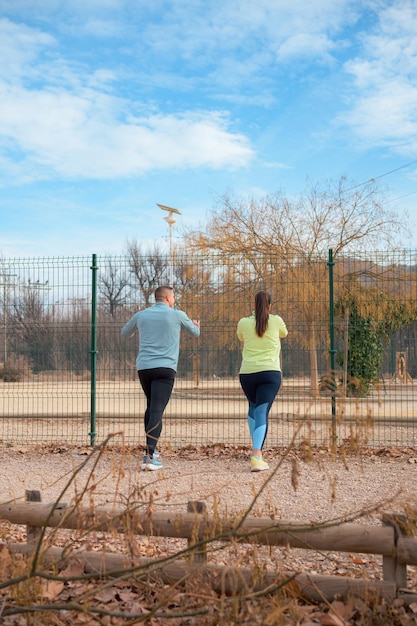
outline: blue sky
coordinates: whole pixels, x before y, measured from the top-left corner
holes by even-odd
[[[207,220],[219,198],[226,192],[245,197],[260,197],[281,190],[290,196],[303,190],[308,179],[318,181],[346,176],[357,184],[375,177],[387,189],[387,206],[408,217],[413,236],[403,244],[417,248],[417,2],[409,0],[201,0],[0,0],[0,256],[9,257],[122,254],[128,238],[167,244],[170,230],[157,203],[173,206],[182,211],[172,233],[178,238],[182,227],[196,228]]]

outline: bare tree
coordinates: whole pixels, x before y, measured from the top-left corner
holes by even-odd
[[[140,294],[143,299],[146,306],[150,304],[150,299],[156,287],[166,282],[169,266],[169,259],[167,254],[161,251],[157,244],[149,251],[144,251],[138,240],[127,241],[127,252],[129,259],[129,266],[134,278],[131,282],[132,287],[140,290]]]
[[[114,260],[110,259],[106,262],[106,273],[99,276],[99,289],[101,300],[111,317],[115,318],[117,309],[125,304],[128,297],[127,288],[129,285],[129,280],[124,271],[120,271],[120,266],[116,264]]]
[[[10,317],[10,333],[19,343],[20,347],[19,352],[28,358],[32,364],[34,373],[44,370],[55,369],[55,335],[53,323],[53,316],[46,305],[42,296],[42,291],[45,286],[38,281],[34,283],[29,280],[26,284],[20,286],[18,295],[13,298],[13,312]]]

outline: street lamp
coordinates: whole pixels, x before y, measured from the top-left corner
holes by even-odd
[[[173,287],[173,257],[172,234],[172,228],[176,221],[175,214],[180,215],[182,214],[178,209],[159,204],[156,204],[163,210],[168,212],[168,215],[163,218],[168,223],[169,227],[169,232],[170,236],[169,243],[170,265],[170,286]]]

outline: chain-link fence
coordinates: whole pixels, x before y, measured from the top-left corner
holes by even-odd
[[[252,311],[254,294],[261,288],[272,292],[273,302],[272,312],[279,312],[288,325],[289,335],[282,343],[283,385],[271,411],[267,446],[276,446],[307,439],[313,443],[382,446],[417,446],[415,410],[417,366],[417,252],[408,251],[307,258],[248,254],[234,257],[217,255],[152,253],[140,255],[133,252],[129,255],[74,258],[1,259],[0,264],[1,327],[0,332],[0,438],[2,442],[91,444],[101,442],[112,432],[129,444],[143,444],[144,399],[135,370],[138,337],[125,340],[119,330],[135,311],[153,303],[154,288],[173,279],[178,307],[202,321],[200,338],[182,337],[178,373],[173,395],[165,413],[162,443],[176,447],[198,444],[249,444],[246,416],[246,400],[240,388],[238,377],[242,350],[235,332],[238,320]]]

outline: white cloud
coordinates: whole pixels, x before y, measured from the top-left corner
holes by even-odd
[[[46,48],[54,46],[55,40],[52,36],[37,29],[29,27],[23,24],[16,24],[5,18],[0,19],[0,77],[12,77],[14,81],[19,80],[26,72],[29,65],[37,60],[41,51]]]
[[[301,32],[288,36],[282,44],[278,46],[277,53],[278,59],[285,61],[290,59],[299,57],[312,58],[319,58],[327,61],[331,61],[331,53],[335,50],[335,45],[331,39],[324,34],[320,33],[315,33]]]
[[[259,50],[270,56],[274,63],[288,63],[295,59],[314,60],[320,59],[327,62],[338,47],[334,40],[343,30],[358,18],[360,9],[364,10],[373,0],[363,0],[359,2],[352,0],[294,0],[290,3],[286,0],[241,0],[237,2],[233,0],[198,0],[190,5],[189,0],[163,3],[165,7],[162,20],[152,20],[144,30],[143,41],[149,49],[157,50],[161,55],[172,55],[196,66],[215,65],[221,68],[224,62],[230,63],[230,58],[239,58],[244,64],[260,62]]]
[[[414,1],[403,0],[380,11],[378,24],[371,33],[362,35],[363,43],[363,55],[346,63],[345,70],[353,77],[357,91],[349,111],[338,119],[351,126],[360,138],[370,145],[392,145],[394,151],[409,155],[417,152],[417,6]]]
[[[370,144],[387,144],[392,143],[398,150],[403,151],[405,146],[407,152],[417,151],[417,88],[400,78],[392,79],[378,86],[374,92],[359,98],[353,109],[344,119],[353,126],[357,133]],[[398,146],[398,142],[403,143],[403,147]]]
[[[0,136],[3,144],[0,152],[4,163],[9,155],[13,164],[17,151],[25,155],[21,163],[21,177],[44,178],[56,176],[67,178],[112,178],[137,175],[151,170],[193,168],[204,166],[215,169],[241,167],[247,165],[253,154],[247,139],[242,135],[228,131],[228,118],[220,113],[206,112],[176,115],[155,115],[138,119],[130,117],[128,121],[120,121],[119,114],[125,103],[93,90],[86,90],[81,96],[56,90],[27,90],[21,87],[11,88],[0,83]],[[15,163],[7,168],[9,181],[10,173],[17,168]]]
[[[205,95],[230,104],[271,107],[280,95],[273,74],[299,59],[332,63],[339,49],[347,45],[342,32],[358,18],[357,10],[373,3],[353,0],[293,0],[290,5],[286,0],[242,0],[238,4],[232,0],[193,0],[191,11],[189,0],[156,0],[152,4],[133,3],[127,0],[79,0],[66,7],[54,0],[33,0],[30,10],[43,16],[41,22],[49,25],[55,36],[6,19],[0,21],[0,54],[10,62],[0,70],[0,154],[9,183],[46,178],[101,178],[132,176],[155,170],[191,168],[230,169],[248,166],[255,156],[248,137],[234,129],[235,122],[227,111],[195,109],[190,106],[147,100],[144,94],[154,94],[153,89],[172,89],[176,92],[196,94],[197,86],[205,85]],[[357,60],[345,69],[355,75],[361,96],[345,121],[370,140],[378,134],[378,116],[368,87],[372,82],[382,84],[383,67],[376,56]],[[404,103],[411,109],[408,86],[404,80],[397,103],[391,102],[391,132],[394,137]],[[402,33],[401,14],[387,10],[379,32],[373,36],[373,44],[392,38],[382,25],[396,20],[399,39]],[[114,36],[115,55],[94,54],[94,43]],[[23,16],[28,8],[26,0],[15,0],[8,8]],[[79,41],[78,54],[70,56],[66,38],[70,32],[72,45]],[[405,133],[414,124],[412,114],[404,125]],[[60,19],[56,25],[52,21],[54,13],[59,7]],[[87,30],[89,44],[82,55]],[[392,48],[393,65],[397,54]]]
[[[3,41],[3,49],[13,61],[0,78],[0,154],[7,183],[48,178],[58,176],[65,178],[107,178],[137,175],[151,170],[207,167],[212,169],[241,167],[247,165],[254,154],[246,137],[231,130],[231,124],[226,113],[209,111],[164,114],[153,111],[148,116],[134,117],[135,111],[147,109],[146,103],[125,100],[110,93],[109,85],[115,78],[114,72],[103,68],[89,72],[81,66],[74,66],[55,58],[50,61],[39,58],[55,45],[54,39],[26,26],[19,27],[4,19],[1,24],[3,33],[9,34]]]

